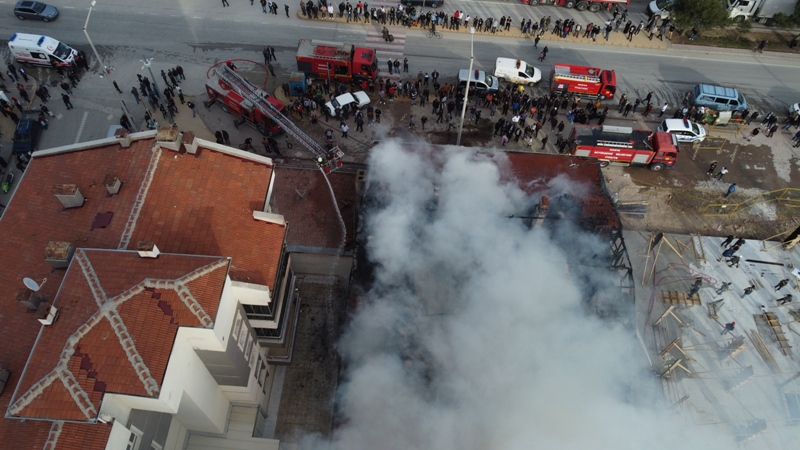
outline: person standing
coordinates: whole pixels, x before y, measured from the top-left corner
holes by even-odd
[[[285,4],[284,6],[285,8],[285,13],[287,18],[291,17],[289,15],[289,6]]]
[[[269,51],[269,47],[264,47],[263,51],[262,52],[264,59],[264,63],[267,64],[268,64],[271,59]],[[262,0],[264,6],[266,4],[265,0]],[[263,11],[266,12],[266,11],[267,10]]]
[[[776,300],[780,305],[784,305],[792,302],[792,296],[791,294],[787,294],[781,298]]]
[[[135,99],[137,104],[141,103],[140,102],[140,99],[138,91],[136,88],[137,87],[132,87],[131,90],[131,92]]]
[[[789,279],[782,279],[784,280],[779,281],[775,287],[774,286],[775,291],[778,291],[787,285],[789,281]]]
[[[343,121],[342,121],[340,126],[342,133],[342,138],[346,138],[348,137],[347,134],[349,130],[349,128],[347,124]]]
[[[62,99],[67,109],[68,110],[73,109],[73,106],[70,100],[70,97],[65,93],[62,94]]]
[[[271,76],[276,77],[276,75],[274,71],[274,68],[272,64],[268,62],[267,65],[269,71]]]
[[[751,132],[749,136],[748,135],[745,140],[750,141],[761,132],[760,131],[758,127],[755,127]]]
[[[662,117],[667,110],[668,108],[668,103],[665,102],[663,106],[661,108],[659,115],[659,117]]]
[[[229,4],[227,0],[222,0],[222,3],[223,7],[229,6]]]
[[[715,160],[714,162],[713,160],[707,172],[708,177],[709,176],[713,176],[715,170],[717,166],[717,161]]]
[[[28,77],[24,68],[20,67],[18,70],[20,75],[22,76],[26,83],[27,82],[29,81]]]
[[[730,185],[724,198],[728,198],[729,196],[735,192],[737,185],[736,187],[736,183],[734,183]]]
[[[226,145],[230,145],[230,141],[228,132],[226,130],[222,130],[221,133],[223,139],[223,143]]]
[[[72,92],[70,84],[66,82],[62,82],[60,85],[60,86],[67,94],[71,94],[74,92]]]
[[[196,117],[196,113],[195,104],[190,100],[185,104],[188,106],[192,113],[192,117]]]
[[[723,335],[727,333],[731,333],[734,329],[736,324],[735,322],[731,322],[724,325],[724,328],[721,334],[722,335]]]
[[[720,170],[720,172],[715,176],[716,180],[721,181],[721,180],[728,172],[728,171],[727,167],[723,166]]]
[[[749,295],[755,290],[755,287],[752,283],[751,285],[744,289],[743,295],[741,297],[742,299]]]
[[[733,241],[736,238],[732,235],[730,235],[722,242],[721,246],[724,248],[727,248]]]

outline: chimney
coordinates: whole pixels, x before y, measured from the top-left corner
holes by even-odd
[[[186,150],[187,153],[192,154],[197,154],[198,145],[196,137],[194,131],[187,131],[183,133],[181,140],[182,144]]]
[[[177,127],[160,127],[156,136],[156,144],[162,148],[175,151],[179,151],[181,146],[181,134]]]
[[[65,209],[80,207],[83,205],[86,200],[75,184],[60,184],[54,186],[52,192],[59,200]]]
[[[360,195],[364,190],[366,182],[366,177],[367,171],[362,169],[358,169],[356,173],[356,178],[355,182],[356,184],[356,193]]]
[[[26,306],[30,310],[38,310],[42,299],[38,293],[26,288],[18,291],[17,297],[17,301],[22,304]]]
[[[116,176],[112,174],[107,174],[104,180],[104,184],[107,191],[109,195],[113,195],[118,194],[122,184],[121,180]]]
[[[52,325],[56,319],[58,314],[58,309],[51,305],[47,303],[42,303],[39,307],[37,311],[37,318],[40,323],[45,326]]]
[[[142,241],[137,243],[137,250],[140,257],[145,258],[156,258],[159,256],[160,252],[156,245],[151,241]]]
[[[68,267],[69,264],[74,253],[74,247],[69,242],[49,241],[45,249],[45,258],[51,265],[55,269],[60,269]]]
[[[114,136],[117,141],[121,146],[123,148],[129,148],[132,142],[129,131],[123,127],[116,130]]]
[[[533,227],[536,228],[540,227],[543,223],[547,215],[549,207],[549,198],[545,195],[543,195],[540,200],[539,204],[535,208],[534,216]]]

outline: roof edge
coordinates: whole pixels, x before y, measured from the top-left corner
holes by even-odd
[[[267,165],[273,168],[273,161],[271,158],[259,155],[246,151],[232,148],[226,145],[218,144],[217,143],[199,138],[197,138],[198,145],[210,150],[219,152],[231,156]]]
[[[50,156],[77,151],[86,150],[105,145],[118,144],[119,140],[113,137],[83,142],[74,144],[42,150],[34,152],[32,158]],[[134,141],[151,138],[155,138],[158,130],[149,130],[141,132],[133,133],[128,135],[132,141]]]

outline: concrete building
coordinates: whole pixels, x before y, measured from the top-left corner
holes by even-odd
[[[293,314],[296,310],[292,262],[285,243],[287,225],[284,217],[269,210],[275,178],[271,159],[194,138],[193,133],[164,128],[158,132],[144,132],[37,152],[0,219],[0,241],[9,261],[0,270],[0,283],[7,288],[0,295],[0,339],[6,343],[0,353],[3,418],[0,422],[0,442],[8,449],[72,449],[279,448],[276,440],[259,438],[272,388],[270,353],[284,353],[291,346]]]

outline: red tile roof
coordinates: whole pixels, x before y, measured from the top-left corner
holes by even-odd
[[[229,270],[232,278],[272,286],[285,232],[285,227],[253,219],[252,210],[262,210],[272,171],[272,167],[203,148],[197,156],[154,149],[155,139],[136,140],[129,149],[116,144],[38,157],[29,165],[0,221],[0,246],[8,251],[15,263],[0,266],[0,285],[7,286],[0,294],[0,342],[14,343],[0,349],[0,368],[8,369],[12,375],[0,399],[0,408],[5,412],[16,389],[18,400],[36,383],[45,379],[61,360],[60,371],[47,386],[42,385],[41,396],[25,404],[19,414],[41,417],[75,417],[86,421],[86,411],[99,404],[100,394],[115,390],[140,394],[147,391],[137,374],[138,384],[129,381],[131,369],[118,363],[122,349],[107,320],[101,320],[83,336],[72,354],[64,354],[66,339],[99,310],[80,264],[74,261],[65,279],[65,271],[53,269],[43,257],[48,241],[69,241],[75,248],[100,249],[134,248],[139,240],[154,240],[162,252],[231,257]],[[135,346],[157,385],[162,380],[175,328],[180,325],[196,326],[200,319],[186,311],[174,290],[162,288],[152,291],[142,291],[121,304],[117,312],[133,323],[144,323],[146,328],[132,328],[131,338],[148,344]],[[145,267],[137,265],[154,262],[129,253],[86,251],[107,298],[112,298],[140,283]],[[25,276],[40,282],[47,278],[39,294],[45,299],[55,299],[60,312],[55,324],[45,329],[22,385],[17,386],[41,327],[34,313],[15,301]],[[44,448],[52,422],[0,418],[0,441],[6,449]],[[105,448],[104,425],[66,425],[55,448]],[[221,280],[213,277],[201,277],[185,284],[191,293],[204,299],[203,309],[212,321],[215,316]],[[76,184],[87,200],[83,207],[64,209],[51,191],[55,184]],[[117,176],[124,184],[117,195],[108,196],[103,181],[108,173]],[[92,222],[98,212],[114,213],[107,227],[91,229]],[[89,437],[85,444],[72,446],[73,429]],[[142,322],[143,311],[134,305],[146,303],[150,321]],[[80,390],[87,393],[80,403],[72,396]],[[62,343],[44,346],[42,342]],[[163,253],[159,259],[172,257]]]
[[[517,183],[522,190],[530,194],[537,193],[543,193],[551,181],[558,176],[565,177],[574,182],[581,183],[587,190],[577,194],[581,207],[580,215],[577,219],[582,226],[599,231],[607,231],[620,229],[621,224],[605,185],[602,171],[594,158],[589,158],[570,156],[507,152],[507,156],[510,164],[510,175],[517,180]],[[555,205],[551,199],[551,208]]]

